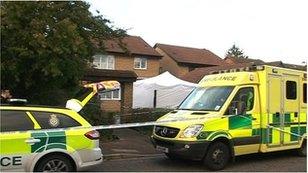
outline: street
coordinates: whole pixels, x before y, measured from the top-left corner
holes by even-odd
[[[230,164],[222,171],[233,172],[306,172],[307,168],[307,164],[306,157],[299,157],[291,151],[286,151],[284,152],[271,153],[263,154],[256,154],[237,157],[235,162]],[[88,171],[95,172],[93,171],[107,172],[120,171],[118,172],[129,171],[159,171],[163,172],[168,171],[194,172],[196,171],[200,172],[209,171],[208,169],[203,166],[201,162],[182,160],[178,160],[174,161],[169,159],[163,155],[150,155],[146,157],[124,159],[108,160],[103,162],[102,164],[92,168]]]

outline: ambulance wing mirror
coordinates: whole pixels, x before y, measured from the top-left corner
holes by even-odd
[[[87,88],[88,88],[92,90],[82,101],[80,101],[76,99],[71,99],[66,102],[66,108],[79,112],[89,101],[98,91],[110,91],[120,89],[120,83],[117,81],[102,81],[100,82],[87,84],[82,87]]]

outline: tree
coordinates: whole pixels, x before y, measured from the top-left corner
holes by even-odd
[[[104,51],[104,40],[115,38],[122,38],[125,34],[124,30],[110,26],[110,21],[106,19],[101,15],[93,16],[89,10],[90,5],[86,2],[76,1],[52,2],[53,1],[35,2],[1,2],[1,89],[10,89],[14,97],[25,98],[36,104],[47,104],[58,105],[68,98],[74,95],[78,89],[80,81],[89,65],[94,54]]]
[[[247,60],[248,56],[244,55],[244,54],[243,50],[242,50],[234,44],[233,45],[227,52],[226,57],[241,58],[246,58]]]

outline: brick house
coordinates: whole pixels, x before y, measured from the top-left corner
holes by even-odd
[[[254,65],[254,63],[241,63],[237,64],[225,64],[220,66],[216,66],[203,68],[198,68],[188,73],[182,77],[182,79],[193,83],[198,83],[205,75],[209,75],[213,73],[214,72],[221,70],[235,69],[240,68],[248,67],[249,66]]]
[[[222,59],[210,51],[206,49],[202,49],[186,47],[171,45],[169,45],[157,43],[154,47],[156,51],[160,53],[163,57],[160,61],[160,71],[161,73],[167,71],[168,71],[175,76],[179,78],[180,78],[196,68],[207,67],[215,66],[220,65],[225,62]]]
[[[259,59],[243,58],[237,58],[226,56],[228,57],[224,58],[224,61],[228,64],[233,64],[248,63],[256,63],[258,64],[263,63],[265,62]]]
[[[113,91],[105,93],[99,93],[100,105],[102,111],[111,112],[128,112],[132,109],[132,104],[133,82],[135,82],[137,78],[137,75],[133,71],[119,70],[94,69],[94,68],[87,71],[83,81],[87,81],[96,82],[107,80],[116,80],[120,82],[121,88],[120,90]]]
[[[246,58],[248,59],[240,58],[236,58],[228,57],[224,59],[227,62],[219,66],[210,67],[202,68],[198,68],[183,76],[182,79],[190,82],[197,83],[206,75],[209,75],[214,73],[218,71],[224,70],[237,69],[241,69],[257,65],[269,65],[279,67],[287,68],[306,71],[308,67],[304,66],[291,64],[284,63],[280,61],[269,62],[265,62],[259,59],[254,59]]]
[[[94,68],[102,69],[119,70],[126,70],[133,71],[138,75],[138,79],[142,79],[157,76],[159,73],[159,61],[162,56],[157,52],[147,43],[140,37],[136,36],[127,36],[122,39],[122,46],[119,41],[115,40],[108,40],[105,44],[106,49],[105,51],[106,53],[94,55],[93,60]]]
[[[88,71],[84,77],[86,81],[118,80],[121,85],[121,89],[116,91],[106,92],[99,93],[99,97],[101,101],[101,107],[103,111],[112,112],[127,112],[132,109],[133,83],[138,79],[142,79],[151,77],[159,75],[159,60],[161,59],[161,55],[159,54],[148,44],[140,37],[134,36],[125,36],[121,41],[117,40],[110,40],[106,41],[105,45],[105,49],[104,53],[98,53],[93,56],[93,68]]]

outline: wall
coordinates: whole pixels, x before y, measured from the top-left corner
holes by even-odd
[[[179,78],[180,77],[181,77],[189,72],[188,67],[177,65],[179,64],[175,61],[162,50],[160,48],[156,47],[155,50],[163,56],[161,60],[160,61],[160,66],[162,70],[162,72],[168,71],[175,76]]]
[[[224,61],[225,62],[229,64],[237,64],[234,62],[229,58],[225,58]]]
[[[130,112],[132,108],[133,96],[133,83],[121,83],[121,92],[122,90],[121,96],[121,100],[102,100],[101,103],[101,108],[103,111],[110,112],[120,112],[122,111],[123,113]]]
[[[121,101],[119,100],[102,100],[101,103],[101,110],[108,112],[120,112],[121,105]]]
[[[124,88],[121,99],[123,100],[122,108],[122,112],[125,113],[130,112],[132,110],[133,98],[133,83],[126,83],[124,86]]]
[[[134,58],[136,57],[131,57],[115,55],[115,70],[128,70],[133,71],[137,74],[139,78],[146,78],[153,77],[159,75],[159,59],[157,58],[148,58],[147,61],[147,69],[134,69]]]

